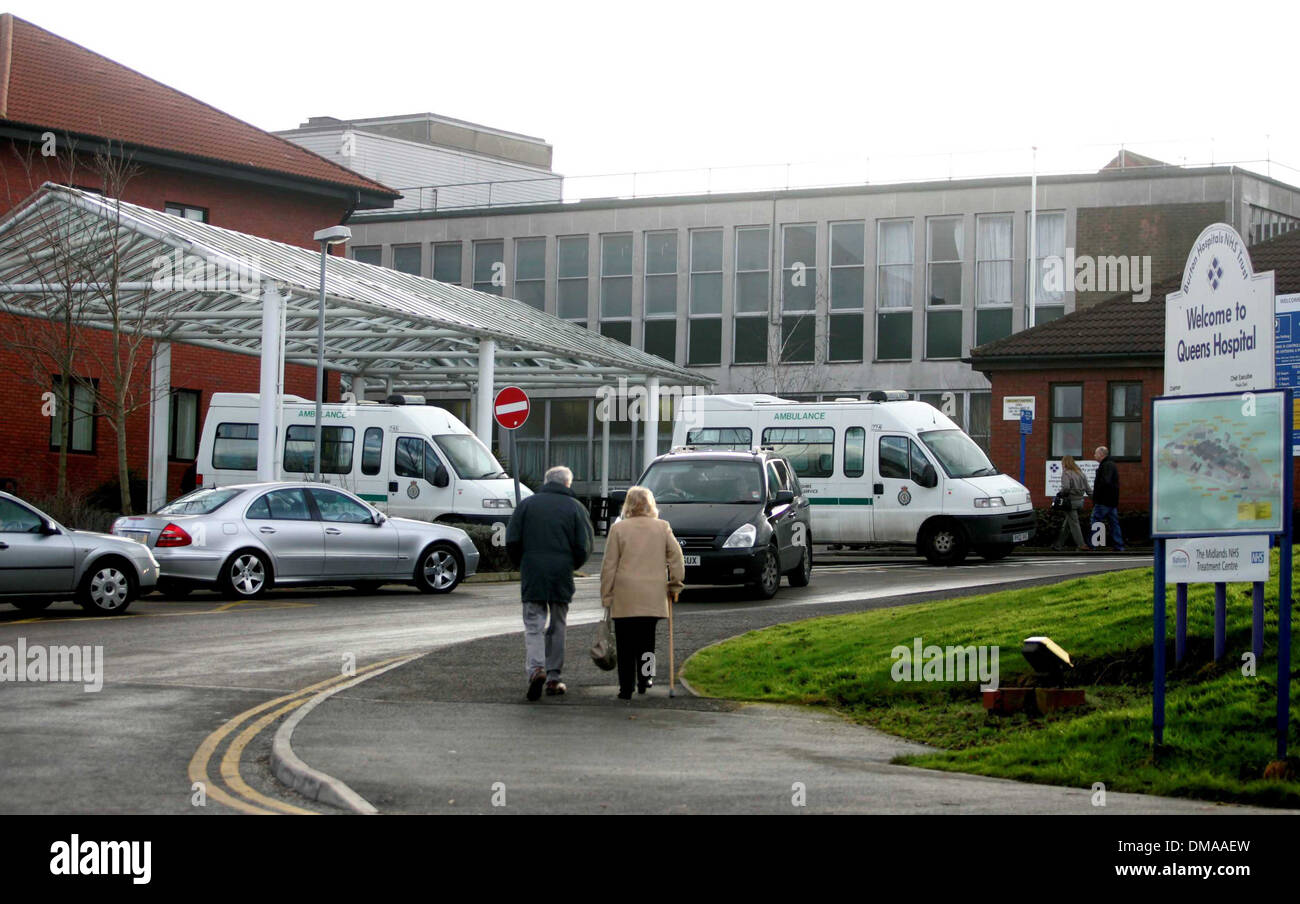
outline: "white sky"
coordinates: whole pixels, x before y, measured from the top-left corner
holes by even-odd
[[[1171,162],[1204,163],[1264,159],[1300,168],[1300,125],[1295,118],[1294,67],[1277,35],[1297,33],[1300,5],[1293,2],[997,4],[902,2],[883,9],[849,0],[784,2],[513,2],[243,2],[15,0],[2,8],[267,130],[292,128],[312,115],[363,117],[428,111],[544,138],[555,146],[554,169],[567,175],[781,163],[840,163],[838,167],[794,167],[795,184],[1028,172],[1034,144],[1039,145],[1039,172],[1099,169],[1121,144]],[[781,168],[732,174],[758,188],[782,183]],[[1300,184],[1300,172],[1273,164],[1273,176]]]

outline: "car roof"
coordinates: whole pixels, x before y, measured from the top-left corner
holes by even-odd
[[[705,450],[684,449],[674,450],[657,457],[654,461],[687,460],[709,459],[716,460],[759,462],[770,460],[785,460],[785,457],[769,449],[735,451],[731,450]]]

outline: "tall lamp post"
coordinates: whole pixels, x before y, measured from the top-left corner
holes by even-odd
[[[340,225],[317,231],[313,238],[320,243],[321,250],[320,263],[320,293],[318,310],[317,339],[316,395],[315,402],[315,435],[313,461],[314,481],[321,482],[321,454],[323,442],[322,413],[322,404],[324,392],[324,371],[326,262],[330,246],[348,241],[351,237],[351,230],[345,226]]]

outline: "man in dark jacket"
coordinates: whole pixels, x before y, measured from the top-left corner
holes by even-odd
[[[558,466],[547,470],[541,490],[521,502],[508,524],[506,535],[507,553],[520,572],[528,682],[527,698],[532,701],[539,699],[544,683],[547,695],[564,694],[567,687],[559,680],[564,663],[567,610],[575,590],[572,572],[586,563],[594,543],[594,530],[587,512],[571,490],[572,472],[567,467]]]
[[[1093,488],[1093,506],[1091,521],[1093,526],[1092,539],[1097,537],[1096,525],[1100,523],[1104,525],[1105,530],[1096,546],[1105,545],[1107,532],[1115,551],[1124,551],[1124,544],[1118,517],[1119,479],[1117,468],[1110,456],[1108,447],[1100,446],[1095,450],[1094,459],[1099,462]]]

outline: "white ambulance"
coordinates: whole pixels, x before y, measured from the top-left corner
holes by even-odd
[[[816,403],[796,402],[765,395],[685,396],[674,425],[673,446],[700,449],[770,449],[790,460],[811,508],[815,544],[876,545],[913,544],[932,564],[959,564],[970,550],[989,561],[1004,557],[1036,531],[1036,517],[1027,488],[996,469],[976,443],[939,410],[900,391],[876,391],[863,400],[851,399]]]
[[[514,483],[488,449],[468,427],[444,409],[422,404],[422,398],[394,396],[388,403],[327,404],[322,407],[322,481],[345,488],[387,514],[429,521],[489,523],[508,520],[514,507]],[[211,487],[256,481],[258,461],[259,394],[252,393],[214,393],[204,422],[196,465],[196,485]],[[314,474],[315,402],[295,396],[283,396],[281,458],[277,463],[276,480],[310,480]],[[521,485],[521,498],[532,493]]]

